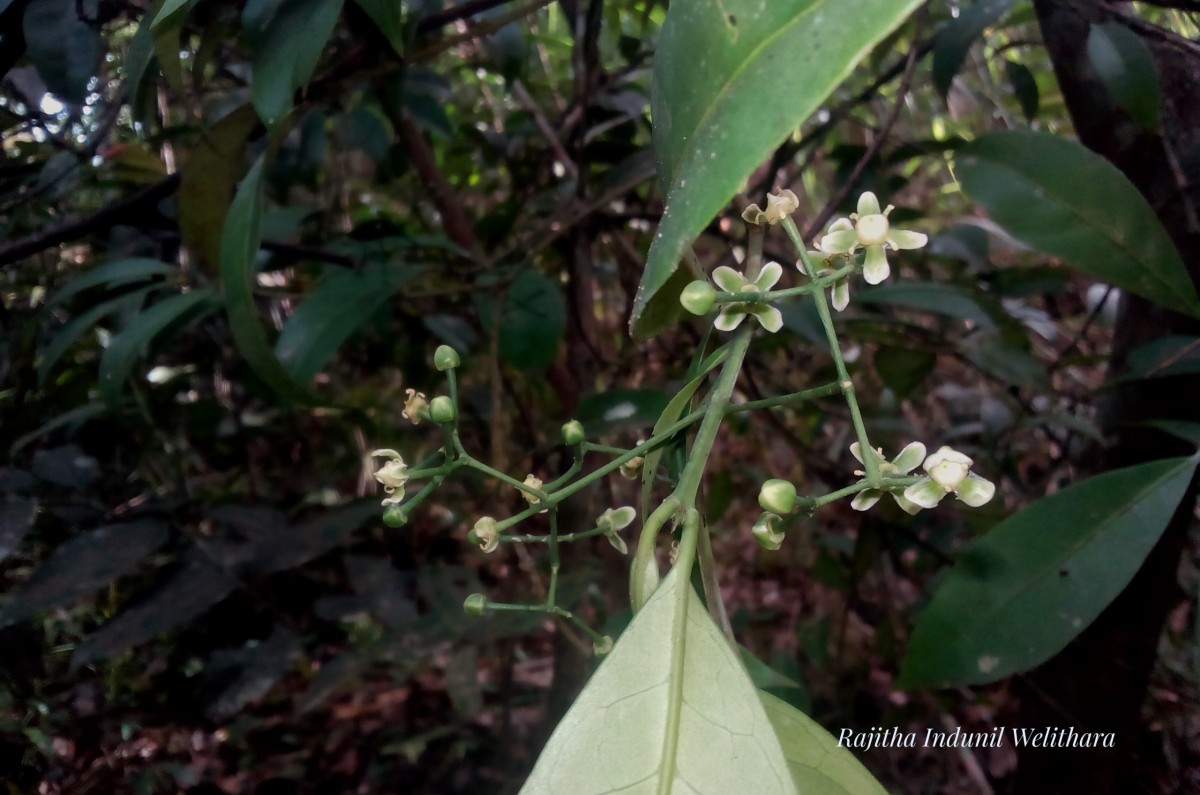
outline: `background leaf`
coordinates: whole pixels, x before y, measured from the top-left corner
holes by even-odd
[[[1012,236],[1102,281],[1131,291],[1174,310],[1195,315],[1200,309],[1194,289],[1179,254],[1155,214],[1134,186],[1112,165],[1076,142],[1045,133],[1026,131],[1001,131],[983,135],[958,151],[955,160],[957,174],[966,193]]]
[[[664,775],[673,783],[665,791],[688,791],[707,795],[793,793],[787,764],[758,695],[738,659],[687,581],[680,582],[679,569],[674,567],[627,628],[555,730],[521,792],[525,795],[554,794],[578,791],[581,782],[587,782],[590,792],[657,791]],[[668,718],[672,658],[682,653],[682,694],[675,769],[661,770]],[[679,597],[688,600],[685,614],[676,610]]]
[[[939,94],[945,99],[953,80],[972,45],[988,27],[997,23],[1014,6],[1015,0],[978,0],[968,8],[962,9],[958,17],[950,20],[941,27],[935,37],[932,61],[932,77]]]
[[[1007,77],[1024,115],[1027,121],[1031,122],[1037,117],[1040,101],[1040,93],[1035,79],[1032,72],[1023,64],[1007,59],[1004,63]]]
[[[561,288],[546,276],[534,270],[524,270],[509,286],[504,303],[500,326],[499,352],[513,366],[529,371],[544,372],[555,359],[565,329],[566,311]]]
[[[1162,460],[1105,473],[1082,481],[1034,503],[999,524],[970,547],[952,569],[920,617],[903,664],[899,681],[902,687],[940,687],[991,682],[1038,665],[1053,656],[1085,628],[1128,583],[1161,534],[1186,491],[1198,460],[1194,457]]]
[[[51,557],[38,567],[30,579],[0,612],[0,626],[6,626],[52,608],[68,605],[88,593],[109,583],[134,569],[150,554],[167,540],[170,530],[165,523],[154,520],[142,520],[136,522],[103,526],[75,537],[59,547]]]
[[[74,0],[30,0],[23,17],[23,32],[28,53],[47,89],[69,105],[82,106],[88,94],[88,82],[94,74],[101,57],[101,42],[98,32],[79,16],[83,6]]]
[[[341,12],[342,0],[291,0],[280,7],[265,30],[264,38],[255,54],[252,85],[253,104],[263,122],[271,127],[292,109],[294,91],[306,84],[314,72],[321,53],[329,39]]]
[[[177,271],[175,267],[159,260],[147,258],[128,258],[110,261],[94,267],[72,280],[47,301],[47,307],[63,302],[69,297],[97,286],[104,285],[111,288],[159,276],[171,275]]]
[[[1124,110],[1142,127],[1152,129],[1158,126],[1160,93],[1157,73],[1153,56],[1141,37],[1117,21],[1091,25],[1087,43],[1088,57],[1099,78],[1118,106]]]
[[[762,3],[757,0],[697,0],[672,5],[662,28],[656,56],[652,97],[655,148],[659,159],[659,183],[666,198],[666,209],[651,248],[632,313],[631,328],[642,335],[655,331],[637,324],[646,306],[675,271],[685,248],[721,209],[752,170],[824,100],[871,47],[899,25],[920,4],[919,0],[864,0],[850,5],[839,0],[815,0],[805,3]],[[781,74],[789,76],[786,102],[762,102],[762,92],[777,84]]]

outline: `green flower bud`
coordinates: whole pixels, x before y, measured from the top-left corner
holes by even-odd
[[[447,345],[442,344],[436,350],[434,356],[434,362],[435,368],[439,371],[444,371],[457,368],[461,363],[459,355],[454,349]]]
[[[400,504],[389,504],[383,514],[382,519],[385,525],[395,528],[402,527],[407,521],[407,513]]]
[[[487,611],[487,600],[484,594],[478,593],[471,593],[465,600],[463,604],[463,609],[467,614],[475,616],[483,616]]]
[[[714,304],[715,292],[710,284],[706,281],[696,280],[686,286],[680,296],[680,302],[685,309],[694,315],[705,315],[710,312]]]
[[[585,439],[585,432],[581,423],[576,420],[572,420],[562,425],[562,437],[565,444],[573,446],[581,444]]]
[[[593,650],[596,655],[604,655],[609,653],[612,649],[614,645],[614,640],[610,635],[606,635],[593,643]]]
[[[780,479],[772,479],[767,481],[762,485],[758,497],[759,505],[766,510],[778,514],[786,514],[791,512],[794,506],[797,493],[795,486],[788,481]]]
[[[784,539],[784,534],[775,528],[782,517],[770,512],[761,514],[753,526],[752,533],[760,545],[769,551],[775,551],[780,548]]]
[[[434,398],[430,404],[429,412],[431,420],[438,424],[448,424],[453,422],[456,417],[455,407],[449,397],[445,396],[439,396]]]

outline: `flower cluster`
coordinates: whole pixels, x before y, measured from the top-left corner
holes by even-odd
[[[872,457],[879,472],[888,477],[904,476],[920,465],[928,474],[902,491],[890,492],[898,505],[909,514],[915,514],[923,508],[933,508],[948,494],[954,493],[959,500],[971,507],[979,507],[991,500],[995,493],[995,484],[969,471],[974,461],[965,455],[945,445],[926,457],[926,447],[917,441],[906,446],[891,462],[884,459],[881,450],[867,450],[865,455]],[[856,510],[864,511],[876,504],[885,492],[875,489],[866,489],[857,494],[850,505]],[[865,465],[864,451],[856,441],[849,449],[855,458]],[[859,469],[855,474],[862,476],[863,472]]]

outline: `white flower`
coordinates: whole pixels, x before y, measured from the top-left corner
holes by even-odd
[[[636,516],[636,510],[628,505],[615,509],[609,508],[601,516],[596,519],[596,528],[604,528],[606,537],[612,546],[624,555],[628,553],[627,545],[617,532],[632,523]]]
[[[714,326],[720,331],[731,331],[737,328],[748,314],[753,315],[764,329],[773,333],[779,331],[783,324],[782,315],[779,310],[765,303],[749,302],[731,302],[723,305]],[[718,267],[713,273],[713,279],[720,289],[728,293],[760,293],[769,291],[779,280],[782,274],[782,267],[776,262],[768,262],[762,268],[758,277],[752,282],[742,274],[727,266]]]
[[[831,288],[831,304],[836,311],[843,311],[849,304],[849,273],[842,278],[837,280]],[[835,269],[830,266],[831,260],[838,256],[837,252],[826,252],[822,247],[821,240],[814,242],[815,250],[806,252],[810,260],[822,259],[826,266],[818,269],[816,274],[818,278],[830,275]],[[830,233],[853,229],[853,225],[849,219],[838,219],[829,228]],[[803,259],[796,262],[797,267],[803,274],[805,270]]]
[[[496,520],[489,516],[482,516],[474,525],[472,529],[468,534],[468,541],[477,544],[484,553],[490,553],[499,547],[499,532]]]
[[[995,484],[974,474],[970,469],[973,462],[969,457],[947,446],[943,446],[925,460],[923,467],[929,475],[905,490],[904,498],[921,507],[933,508],[949,493],[953,493],[962,501],[972,507],[982,506],[992,499],[995,493]]]
[[[775,551],[780,548],[785,538],[785,534],[776,528],[782,519],[779,515],[769,512],[764,512],[757,519],[752,527],[752,534],[758,543],[765,549],[769,551]]]
[[[423,410],[428,408],[426,397],[423,393],[418,392],[414,389],[410,388],[406,390],[406,396],[405,407],[402,413],[402,416],[416,425],[421,424]]]
[[[745,221],[756,224],[765,223],[773,225],[792,214],[798,207],[798,197],[790,190],[784,189],[777,195],[767,194],[767,207],[765,211],[759,208],[756,204],[752,204],[743,212],[742,216]]]
[[[880,473],[889,476],[899,476],[907,474],[918,466],[926,454],[926,447],[918,441],[908,444],[891,462],[884,460],[881,449],[868,449],[867,454],[874,459]],[[851,503],[852,508],[859,511],[867,510],[876,504],[883,495],[883,491],[875,489],[866,489],[855,496]],[[911,514],[917,513],[921,506],[913,503],[901,493],[893,493],[893,497],[901,508]],[[866,464],[861,446],[857,441],[850,445],[850,451],[860,463]],[[855,474],[862,476],[864,472],[856,470]]]
[[[889,277],[890,269],[885,252],[885,247],[895,250],[920,248],[927,244],[928,237],[921,233],[891,228],[887,217],[894,208],[890,205],[881,211],[877,198],[869,191],[860,196],[856,212],[849,217],[855,221],[852,226],[845,218],[835,222],[820,242],[819,247],[824,254],[843,253],[852,254],[861,246],[866,252],[863,273],[865,280],[871,284],[877,284]]]
[[[390,449],[381,449],[371,452],[370,457],[385,457],[389,459],[374,475],[377,481],[383,485],[385,493],[391,495],[382,501],[383,506],[400,503],[404,496],[406,483],[409,479],[406,465],[399,453]]]
[[[541,490],[544,482],[539,478],[532,474],[528,474],[523,482],[526,487],[537,490]],[[531,505],[536,505],[542,501],[539,497],[527,491],[521,490],[522,497]],[[546,513],[546,509],[539,512]]]

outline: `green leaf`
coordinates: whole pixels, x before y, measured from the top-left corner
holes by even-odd
[[[990,216],[1018,240],[1062,260],[1086,274],[1181,312],[1196,315],[1200,306],[1181,257],[1150,206],[1119,170],[1078,143],[1045,133],[1028,131],[1003,131],[986,134],[961,149],[955,158],[957,174],[967,194],[986,209]]]
[[[182,23],[183,17],[193,0],[164,0],[161,7],[154,16],[150,29],[155,30],[165,25],[173,25]]]
[[[401,4],[395,0],[356,0],[357,3],[375,24],[379,31],[390,43],[397,55],[404,57],[403,19],[400,12]]]
[[[342,0],[294,0],[283,5],[273,16],[253,62],[252,96],[254,106],[263,122],[271,127],[292,109],[294,92],[306,84],[313,74],[322,51],[331,36],[341,11]]]
[[[969,8],[963,10],[957,18],[952,19],[939,29],[933,42],[932,75],[935,86],[942,97],[946,97],[953,79],[973,44],[987,28],[999,22],[1009,11],[1016,0],[978,0]]]
[[[256,275],[256,261],[261,239],[263,200],[262,185],[263,157],[260,156],[241,183],[226,217],[221,239],[220,273],[231,330],[237,349],[252,367],[256,375],[285,399],[307,405],[315,404],[315,398],[292,379],[274,354],[268,342],[255,305],[252,288]]]
[[[28,54],[47,89],[68,105],[82,106],[88,94],[88,84],[100,61],[103,47],[98,32],[78,15],[76,0],[30,0],[23,15],[23,31]]]
[[[878,348],[874,356],[874,365],[883,383],[899,398],[903,399],[913,392],[936,367],[937,356],[931,351],[912,348],[885,346]]]
[[[995,331],[980,330],[959,340],[959,348],[967,358],[984,372],[1004,382],[1021,388],[1038,391],[1048,390],[1050,385],[1045,366],[1029,352],[1005,339],[1003,335]]]
[[[72,538],[57,548],[52,556],[38,567],[30,579],[0,613],[0,627],[24,620],[40,612],[69,604],[131,571],[168,539],[169,529],[165,523],[153,520],[142,521],[104,526]]]
[[[1014,61],[1005,60],[1005,68],[1007,77],[1024,115],[1027,121],[1032,122],[1038,114],[1040,102],[1040,96],[1038,87],[1032,72],[1024,65]]]
[[[130,258],[110,261],[89,269],[66,285],[47,301],[46,307],[55,305],[70,297],[90,288],[102,285],[109,287],[119,286],[146,279],[155,276],[163,276],[175,273],[177,268],[162,261],[148,258]]]
[[[838,746],[838,741],[818,724],[802,712],[769,693],[761,692],[759,696],[784,753],[797,793],[820,795],[885,795],[886,791],[863,765],[846,748]]]
[[[360,271],[336,269],[320,280],[287,321],[276,343],[275,354],[297,382],[306,383],[316,375],[345,341],[373,317],[417,271],[412,267],[388,265],[370,265]]]
[[[632,389],[626,388],[609,390],[588,395],[581,400],[576,412],[576,419],[583,423],[589,436],[601,435],[620,428],[649,426],[661,415],[670,399],[659,389]]]
[[[185,319],[194,320],[219,308],[217,296],[210,289],[202,288],[162,300],[138,315],[124,328],[112,338],[101,359],[99,371],[99,388],[102,399],[111,406],[118,401],[121,389],[147,345],[170,324]]]
[[[992,682],[1040,664],[1064,648],[1126,587],[1167,525],[1188,488],[1197,460],[1196,456],[1156,461],[1091,477],[1032,504],[999,524],[970,546],[945,579],[916,624],[899,680],[902,687],[935,687]]]
[[[1158,126],[1160,93],[1157,73],[1153,56],[1141,37],[1117,21],[1091,25],[1087,43],[1088,57],[1100,80],[1119,107],[1126,111],[1133,120],[1146,129],[1153,129]]]
[[[1137,380],[1190,375],[1200,372],[1200,337],[1173,335],[1153,340],[1131,351],[1125,364],[1125,369],[1117,373],[1117,378],[1113,380],[1118,383]]]
[[[853,299],[858,303],[888,305],[968,320],[984,328],[992,328],[996,325],[994,318],[996,314],[1003,314],[1003,310],[978,291],[963,286],[940,282],[900,282],[864,289],[856,292]]]
[[[757,0],[695,0],[671,4],[659,37],[652,93],[655,148],[659,159],[659,179],[667,204],[638,290],[630,322],[635,334],[647,332],[638,323],[648,304],[676,270],[684,250],[770,152],[814,112],[873,45],[890,33],[920,4],[920,0],[811,0],[802,3],[764,2]],[[779,90],[784,80],[786,101],[771,101],[771,95]]]
[[[38,367],[38,382],[43,385],[54,366],[61,357],[80,337],[104,318],[126,307],[138,306],[148,293],[158,288],[157,284],[130,293],[119,296],[90,308],[72,319],[52,338],[41,352]]]
[[[509,363],[523,370],[540,373],[548,368],[556,356],[565,329],[566,309],[560,286],[548,277],[534,270],[524,270],[509,286],[504,303],[500,326],[499,352]]]
[[[553,733],[521,792],[525,795],[556,795],[579,791],[585,782],[589,793],[644,792],[690,792],[708,795],[794,793],[789,770],[765,709],[738,658],[711,619],[687,580],[675,568],[669,573],[614,646]]]

